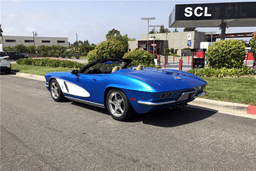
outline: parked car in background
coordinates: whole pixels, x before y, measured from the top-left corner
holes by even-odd
[[[10,59],[6,52],[2,51],[0,51],[0,66],[1,72],[3,71],[7,74],[9,74],[11,71],[11,66]]]
[[[12,52],[7,52],[7,53],[11,60],[19,60],[17,59],[29,58],[27,57],[29,56],[24,53]]]
[[[28,58],[28,55],[24,53],[20,53],[20,54],[22,57],[23,58]]]

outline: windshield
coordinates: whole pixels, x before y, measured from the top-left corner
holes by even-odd
[[[125,62],[115,61],[111,61],[113,62],[105,62],[99,63],[88,68],[87,71],[88,69],[91,70],[95,69],[106,70],[112,70],[115,66],[119,66],[123,67],[125,64]]]

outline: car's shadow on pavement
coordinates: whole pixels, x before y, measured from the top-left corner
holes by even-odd
[[[210,117],[218,112],[219,111],[215,110],[209,108],[193,106],[194,105],[187,105],[189,106],[179,107],[176,109],[165,109],[153,112],[142,114],[133,113],[133,116],[129,119],[125,121],[122,122],[127,123],[125,122],[130,123],[142,122],[143,124],[147,124],[162,127],[174,127],[191,123],[206,119],[206,118]],[[71,102],[71,104],[90,110],[99,112],[100,113],[107,115],[109,115],[110,119],[112,119],[107,110],[108,109],[104,109],[78,102]],[[117,121],[115,122],[119,122],[121,121]]]
[[[202,107],[198,107],[191,105],[187,105],[189,106],[179,107],[176,109],[165,109],[149,113],[143,114],[137,114],[127,122],[143,122],[144,124],[148,124],[161,127],[174,127],[191,123],[206,119],[206,118],[210,117],[218,112],[219,111]]]

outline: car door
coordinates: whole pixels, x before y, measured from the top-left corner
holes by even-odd
[[[79,87],[73,87],[78,89],[82,88],[84,90],[80,90],[81,92],[84,91],[88,92],[88,97],[81,97],[78,93],[77,96],[76,94],[77,98],[97,103],[104,104],[104,92],[108,82],[108,74],[82,74],[80,73],[76,74],[72,74],[70,73],[68,77],[69,82],[73,83],[74,84]]]

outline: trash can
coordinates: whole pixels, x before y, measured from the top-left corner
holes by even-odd
[[[193,58],[193,69],[200,68],[204,68],[205,64],[205,59],[203,58]]]

